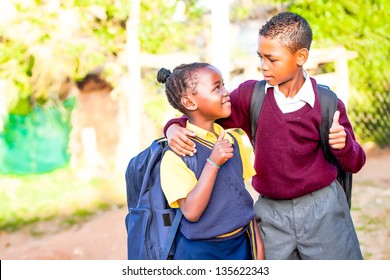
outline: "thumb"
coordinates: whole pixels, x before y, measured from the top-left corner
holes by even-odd
[[[223,140],[225,135],[225,130],[222,130],[219,136],[218,137],[217,141]]]
[[[332,126],[334,125],[338,125],[339,123],[340,112],[338,111],[336,111],[333,117],[333,121]]]

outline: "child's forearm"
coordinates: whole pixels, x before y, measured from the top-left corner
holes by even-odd
[[[218,169],[210,164],[206,164],[198,181],[198,182],[192,191],[188,194],[186,198],[178,201],[181,209],[186,219],[192,222],[197,222],[203,213],[207,206],[210,200],[216,177],[218,173]]]
[[[169,127],[174,124],[177,124],[183,127],[186,127],[186,123],[188,119],[187,116],[183,115],[183,116],[179,118],[175,118],[168,121],[164,127],[163,131],[164,135],[165,137],[166,135],[166,133]]]

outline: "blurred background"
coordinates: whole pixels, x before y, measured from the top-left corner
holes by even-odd
[[[171,108],[166,99],[163,86],[156,82],[156,72],[162,67],[172,69],[179,64],[200,61],[210,62],[222,70],[227,87],[230,91],[246,79],[262,79],[256,52],[258,29],[273,15],[282,11],[291,11],[303,15],[312,27],[314,38],[306,69],[321,83],[329,85],[346,104],[357,138],[364,147],[375,148],[380,154],[390,146],[390,72],[388,66],[390,50],[390,2],[383,0],[313,0],[309,1],[219,0],[210,1],[192,0],[1,0],[0,19],[0,232],[12,232],[39,221],[61,218],[62,224],[71,225],[90,218],[95,212],[126,208],[125,170],[130,159],[151,143],[154,138],[162,136],[162,129],[167,120],[180,114]],[[376,222],[380,226],[390,227],[390,210],[386,207],[384,218]],[[379,186],[388,192],[390,181]],[[357,214],[363,209],[356,207],[352,211]],[[362,224],[371,222],[362,219]]]

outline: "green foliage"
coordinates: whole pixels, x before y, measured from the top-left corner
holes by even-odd
[[[275,1],[271,0],[236,0],[232,1],[231,0],[230,11],[231,9],[230,18],[231,21],[236,22],[244,21],[248,19],[253,19],[258,20],[258,15],[266,16],[266,11],[275,9]]]
[[[355,128],[357,136],[364,142],[372,141],[382,146],[390,145],[390,73],[388,69],[388,59],[390,51],[390,37],[388,28],[390,20],[390,2],[383,0],[358,0],[354,1],[344,0],[337,1],[327,0],[299,0],[297,1],[280,1],[288,6],[288,10],[303,15],[309,22],[313,31],[313,47],[325,47],[333,45],[342,45],[348,49],[357,52],[358,57],[350,61],[349,65],[350,75],[350,83],[353,93],[348,107],[351,120]]]
[[[170,1],[159,0],[157,1],[141,1],[141,16],[142,20],[139,37],[142,51],[153,54],[157,53],[161,54],[175,52],[181,50],[187,50],[192,44],[198,33],[203,29],[204,25],[201,20],[201,16],[203,15],[203,11],[195,5],[197,1],[186,1],[186,8],[183,12],[185,19],[184,21],[179,20],[175,21],[173,19],[174,15],[178,12],[177,7],[178,0]],[[191,36],[187,36],[189,28],[191,31]],[[167,4],[169,2],[172,4]]]
[[[27,103],[36,100],[57,100],[63,97],[59,90],[65,82],[78,80],[97,67],[105,65],[106,77],[115,87],[118,80],[118,73],[123,72],[125,67],[123,57],[126,45],[126,24],[130,11],[131,0],[73,0],[61,1],[3,0],[0,19],[0,80],[7,80],[7,108],[12,112],[30,112],[29,108],[18,109],[20,104],[31,105]],[[183,13],[186,22],[173,21],[172,17],[176,12],[177,1],[157,0],[159,1],[140,1],[141,5],[140,26],[139,35],[141,43],[141,50],[150,53],[160,53],[184,50],[194,45],[193,36],[187,36],[189,30],[196,35],[202,28],[202,24],[199,19],[203,11],[196,6],[197,1],[186,0]]]

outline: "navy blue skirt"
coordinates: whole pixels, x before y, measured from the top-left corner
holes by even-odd
[[[246,230],[239,236],[229,239],[220,240],[216,239],[210,240],[190,240],[184,237],[179,230],[176,240],[176,251],[174,257],[175,260],[252,260],[251,242]]]

